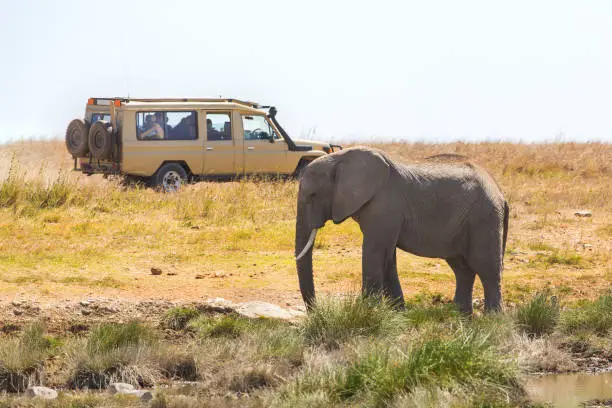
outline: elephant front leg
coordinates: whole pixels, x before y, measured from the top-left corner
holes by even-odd
[[[385,258],[385,248],[381,247],[380,243],[364,234],[364,238],[362,248],[362,294],[370,296],[377,296],[381,295],[383,290]]]
[[[403,310],[405,303],[404,298],[397,271],[396,250],[397,249],[393,248],[391,257],[387,257],[385,267],[383,282],[384,294],[389,297],[394,306]]]
[[[396,304],[403,306],[404,302],[403,295],[397,274],[396,259],[396,252],[394,243],[385,243],[384,240],[372,238],[365,234],[362,251],[362,290],[364,294],[378,296],[382,295],[390,297]]]

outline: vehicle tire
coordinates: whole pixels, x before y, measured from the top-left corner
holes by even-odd
[[[310,160],[301,160],[298,164],[295,171],[293,176],[296,180],[300,180],[301,177],[305,169],[311,162]]]
[[[159,168],[153,177],[153,182],[154,186],[167,193],[175,192],[179,190],[182,184],[184,184],[187,180],[187,173],[181,165],[174,163],[168,163]]]
[[[96,122],[90,127],[88,140],[89,142],[89,149],[94,157],[98,159],[106,159],[112,157],[113,147],[113,135],[108,131],[107,126],[104,122]]]
[[[65,141],[67,149],[74,158],[81,157],[85,157],[89,151],[88,137],[89,131],[89,127],[82,119],[74,119],[69,124],[66,131]]]

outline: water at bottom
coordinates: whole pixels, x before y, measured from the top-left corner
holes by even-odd
[[[564,374],[553,374],[527,378],[526,389],[529,395],[534,401],[543,403],[547,402],[552,403],[555,408],[570,408],[578,407],[581,402],[597,399],[601,400],[612,399],[612,372],[606,372],[595,374],[580,373]]]

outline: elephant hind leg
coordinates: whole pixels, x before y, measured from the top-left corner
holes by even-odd
[[[502,241],[501,232],[478,236],[473,239],[470,246],[467,262],[471,269],[477,273],[483,285],[485,301],[485,312],[502,311],[502,302],[501,281],[503,266]]]
[[[472,297],[475,278],[475,273],[466,262],[464,258],[460,256],[445,259],[452,269],[456,278],[456,286],[454,302],[459,305],[461,313],[472,314],[473,310],[472,305]]]

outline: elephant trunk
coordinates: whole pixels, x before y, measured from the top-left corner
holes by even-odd
[[[300,207],[298,209],[296,228],[295,253],[300,289],[303,299],[308,309],[313,306],[315,295],[313,276],[312,255],[314,239],[316,235],[316,229],[309,228]]]

